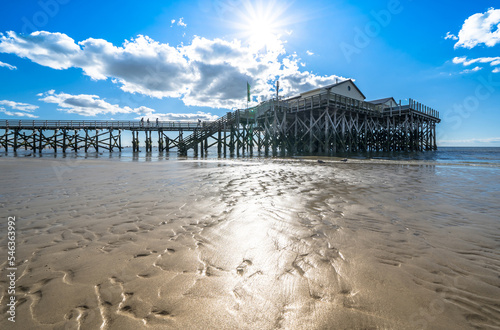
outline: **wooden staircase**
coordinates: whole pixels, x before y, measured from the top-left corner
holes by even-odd
[[[228,128],[237,122],[238,115],[238,111],[233,113],[229,112],[229,113],[213,122],[208,123],[201,123],[194,132],[190,135],[186,136],[183,140],[179,142],[179,152],[182,154],[186,154],[188,150],[195,147],[198,143],[207,139],[212,136],[216,133]]]

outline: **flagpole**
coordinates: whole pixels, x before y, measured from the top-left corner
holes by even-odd
[[[250,86],[247,80],[247,110],[249,109],[250,93]]]

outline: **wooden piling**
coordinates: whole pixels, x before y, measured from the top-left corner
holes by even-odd
[[[46,147],[57,151],[60,147],[65,154],[68,148],[75,150],[84,149],[87,153],[92,147],[97,151],[104,149],[111,152],[116,148],[121,151],[121,131],[131,130],[132,134],[132,144],[133,152],[139,152],[139,132],[144,130],[147,153],[152,151],[152,130],[158,131],[158,151],[162,152],[177,148],[181,154],[186,155],[189,149],[193,149],[196,155],[201,151],[202,157],[206,155],[210,147],[216,145],[218,156],[252,155],[255,148],[259,153],[263,150],[267,156],[271,150],[273,154],[319,153],[334,154],[340,151],[347,152],[370,151],[403,151],[436,150],[436,124],[440,122],[439,112],[410,98],[409,105],[385,108],[332,93],[325,93],[304,98],[264,102],[256,108],[228,113],[214,122],[193,125],[169,124],[164,123],[146,127],[132,122],[126,125],[115,122],[72,122],[22,121],[13,129],[9,127],[9,122],[0,120],[0,146],[6,150],[12,147],[16,151],[21,147],[41,152]],[[164,133],[165,129],[178,132],[178,137],[171,139]],[[184,137],[183,130],[195,132]]]

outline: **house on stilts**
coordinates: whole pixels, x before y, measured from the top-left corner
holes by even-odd
[[[152,152],[153,132],[158,134],[158,150],[162,152],[177,149],[179,153],[185,155],[192,149],[195,155],[204,155],[210,147],[216,146],[218,155],[251,155],[255,152],[277,155],[317,154],[332,155],[341,152],[383,151],[387,152],[436,150],[436,126],[440,121],[439,112],[412,99],[403,104],[391,97],[368,101],[353,81],[349,79],[337,83],[307,91],[293,97],[271,99],[251,108],[230,112],[215,121],[199,123],[159,122],[146,124],[138,121],[86,121],[0,120],[0,148],[17,150],[21,148],[41,151],[47,148],[77,151],[122,149],[121,134],[125,131],[131,131],[133,152],[140,150],[139,135],[145,133],[146,152]]]

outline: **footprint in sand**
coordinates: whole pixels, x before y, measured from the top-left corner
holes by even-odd
[[[138,254],[137,254],[133,257],[136,258],[142,257],[146,257],[152,254],[150,253],[140,253]]]
[[[244,259],[243,261],[236,269],[238,275],[243,276],[246,271],[247,266],[251,266],[252,265],[252,261],[247,259]]]
[[[155,315],[154,316],[161,318],[172,318],[173,316],[169,311],[161,309],[154,308],[151,312]]]

